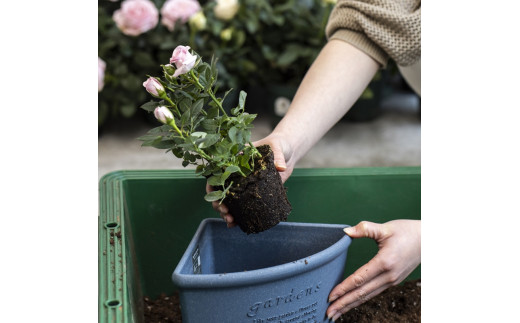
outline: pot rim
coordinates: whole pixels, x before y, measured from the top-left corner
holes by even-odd
[[[347,251],[352,239],[345,234],[342,238],[332,245],[324,249],[319,252],[298,260],[283,264],[270,267],[252,270],[245,272],[222,273],[216,274],[181,274],[182,264],[189,260],[190,252],[185,252],[172,274],[172,282],[180,289],[191,289],[204,288],[251,286],[268,282],[272,282],[295,276],[300,275],[327,264],[335,259],[343,253]],[[303,223],[297,222],[280,222],[278,226],[296,226],[336,228],[342,230],[350,225],[339,224]],[[209,218],[203,220],[186,250],[193,250],[197,242],[205,227],[212,223],[223,222],[223,220],[214,218]]]

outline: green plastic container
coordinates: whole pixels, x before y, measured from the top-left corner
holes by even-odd
[[[206,182],[204,178],[195,176],[193,170],[173,170],[163,171],[149,170],[145,171],[120,171],[107,174],[100,180],[99,249],[99,322],[143,322],[143,297],[157,298],[161,293],[172,294],[175,290],[171,275],[189,244],[201,221],[206,218],[218,218],[218,214],[212,209],[211,205],[203,200]],[[420,219],[421,202],[420,167],[406,167],[404,168],[296,169],[286,184],[293,209],[288,220],[292,222],[317,223],[346,223],[354,225],[363,220],[381,223],[396,219]],[[350,274],[369,260],[378,252],[374,241],[369,239],[354,239],[350,247],[345,275]],[[420,266],[407,278],[412,279],[420,278]]]

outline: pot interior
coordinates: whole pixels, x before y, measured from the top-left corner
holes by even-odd
[[[256,234],[247,235],[238,228],[228,229],[224,222],[207,222],[199,236],[192,252],[193,264],[182,269],[181,274],[219,274],[249,271],[280,265],[309,257],[328,248],[345,236],[344,232],[337,227],[331,227],[292,225],[288,223],[282,223],[266,231]]]

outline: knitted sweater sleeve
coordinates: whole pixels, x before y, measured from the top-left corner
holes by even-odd
[[[384,67],[387,63],[389,58],[393,59],[398,65],[405,66],[412,65],[420,59],[421,53],[421,0],[339,0],[331,13],[326,29],[326,35],[329,40],[336,39],[346,41],[369,55]]]

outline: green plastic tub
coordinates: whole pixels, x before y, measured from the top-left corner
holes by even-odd
[[[144,322],[143,297],[157,298],[161,293],[172,294],[175,290],[171,276],[202,220],[208,218],[218,218],[218,215],[204,199],[206,179],[196,176],[192,170],[144,171],[118,171],[107,174],[100,180],[99,249],[99,322]],[[358,168],[296,169],[286,184],[293,209],[288,220],[292,222],[315,223],[343,223],[354,225],[363,220],[381,223],[395,219],[420,219],[421,202],[420,167],[405,167],[401,168]],[[369,260],[378,252],[374,241],[369,239],[354,239],[349,249],[345,275],[350,274]],[[420,278],[420,266],[407,278],[414,279]]]

